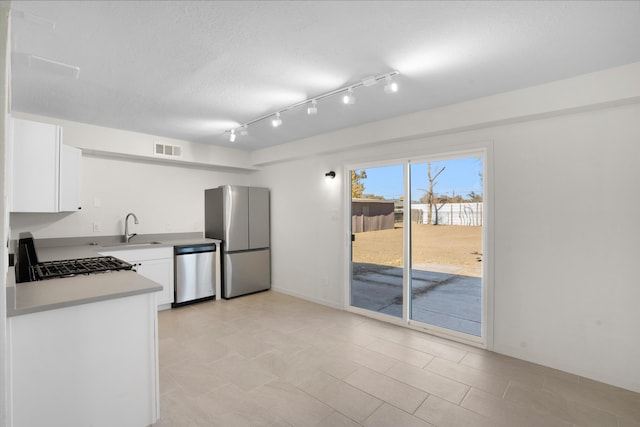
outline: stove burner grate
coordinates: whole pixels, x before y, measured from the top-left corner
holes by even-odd
[[[105,256],[103,257],[84,258],[78,259],[43,262],[39,263],[32,267],[35,280],[44,280],[63,277],[68,277],[81,274],[87,274],[123,270],[130,270],[134,267],[130,264],[112,256]]]

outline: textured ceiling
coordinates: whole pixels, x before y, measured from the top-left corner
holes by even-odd
[[[12,1],[12,110],[191,141],[254,150],[351,126],[640,61],[640,1],[529,2],[381,1],[226,1]],[[226,130],[311,97],[397,69],[400,92],[387,96],[380,85],[355,89],[356,105],[342,105],[338,95],[318,101],[318,115],[308,117],[304,107],[282,113],[283,125],[275,130],[266,120],[249,127],[249,134],[230,143]],[[81,68],[77,80],[65,69],[34,59],[33,55]]]

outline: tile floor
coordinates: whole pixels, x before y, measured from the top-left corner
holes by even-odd
[[[154,426],[394,426],[529,426],[640,427],[640,395],[573,375],[445,340],[350,313],[315,304],[273,291],[269,291],[228,301],[211,301],[159,313],[161,420]]]

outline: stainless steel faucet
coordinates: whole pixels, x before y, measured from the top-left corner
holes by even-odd
[[[137,233],[135,233],[129,234],[128,227],[128,221],[130,216],[133,216],[135,225],[136,224],[140,224],[139,223],[137,216],[133,213],[128,213],[125,219],[125,226],[124,237],[125,243],[129,243],[129,242],[133,237],[137,235]]]

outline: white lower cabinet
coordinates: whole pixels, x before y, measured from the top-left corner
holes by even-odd
[[[158,420],[159,412],[157,334],[157,310],[155,304],[155,294],[149,293],[7,318],[9,348],[10,382],[11,386],[9,426],[18,427],[51,426],[138,427],[151,425]]]
[[[136,269],[138,273],[147,278],[163,285],[163,290],[157,294],[157,304],[159,308],[169,308],[164,306],[169,305],[174,302],[174,288],[173,284],[174,280],[174,266],[173,257],[166,259],[134,260],[130,263],[137,265]]]
[[[159,310],[170,308],[170,304],[174,302],[174,262],[173,247],[163,247],[160,248],[125,249],[105,252],[101,252],[102,255],[115,257],[134,265],[136,271],[141,275],[163,286],[163,290],[157,293],[156,299]]]

